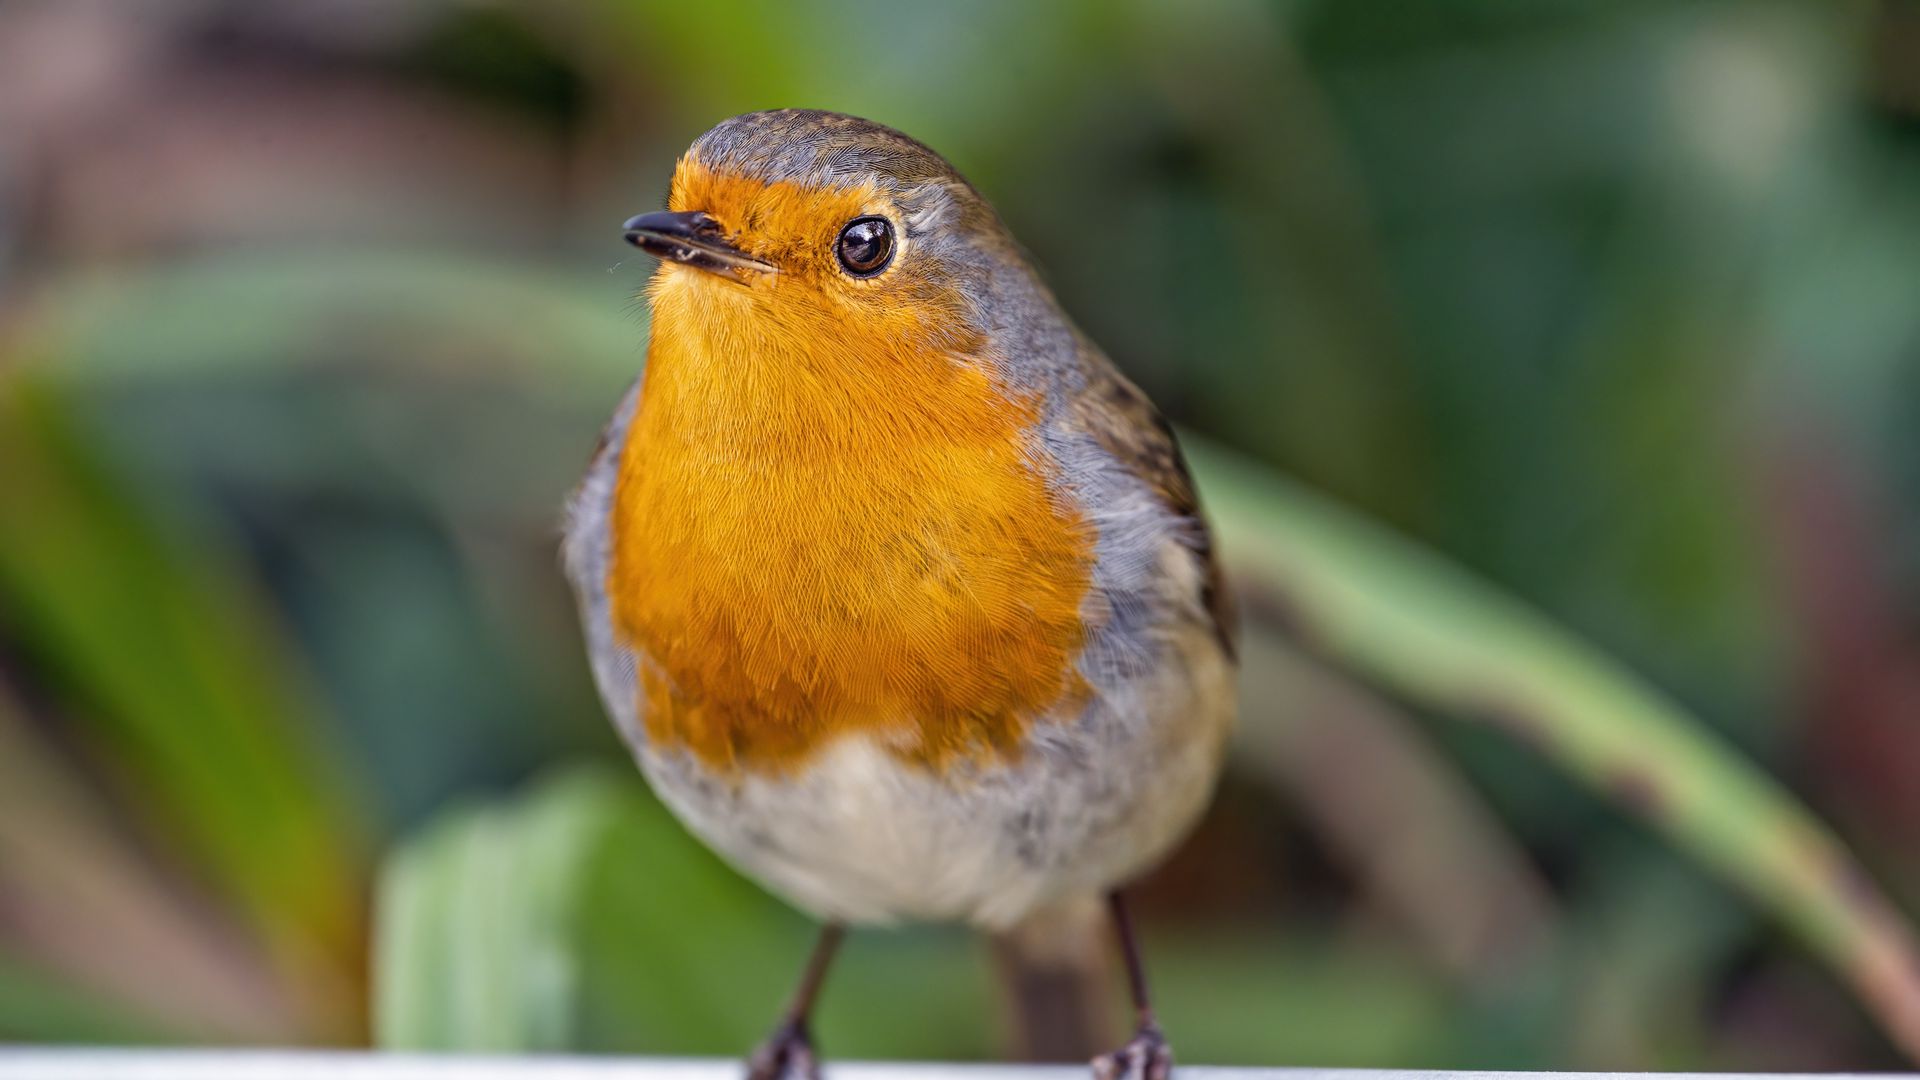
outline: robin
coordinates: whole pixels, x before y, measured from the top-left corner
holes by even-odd
[[[943,157],[899,131],[823,110],[778,110],[733,117],[701,136],[675,166],[667,209],[627,220],[624,239],[661,260],[645,291],[653,315],[645,371],[619,407],[570,506],[565,549],[600,695],[657,794],[690,830],[743,872],[822,922],[824,929],[789,1012],[748,1064],[753,1080],[817,1076],[807,1016],[845,926],[956,920],[1006,935],[1106,902],[1119,932],[1139,1027],[1125,1047],[1093,1059],[1098,1075],[1164,1079],[1170,1068],[1118,887],[1153,867],[1188,831],[1210,798],[1234,712],[1234,648],[1227,597],[1190,476],[1168,423],[1067,317],[988,202]]]

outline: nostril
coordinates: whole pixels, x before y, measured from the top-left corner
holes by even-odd
[[[723,231],[718,221],[710,215],[704,212],[696,212],[691,221],[692,231],[694,235],[705,238],[719,238]]]

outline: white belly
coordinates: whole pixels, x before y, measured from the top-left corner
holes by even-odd
[[[1231,717],[1230,667],[1209,643],[1193,649],[1147,692],[1098,701],[1074,717],[1035,725],[1019,763],[939,776],[905,763],[864,736],[847,736],[812,760],[794,778],[719,780],[683,754],[641,748],[640,763],[659,795],[689,828],[746,874],[817,918],[847,922],[962,921],[1001,930],[1053,901],[1111,888],[1149,869],[1181,838],[1207,804]]]

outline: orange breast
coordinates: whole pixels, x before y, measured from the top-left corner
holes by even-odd
[[[835,736],[854,731],[876,735],[903,758],[939,771],[960,760],[1012,755],[1035,718],[1084,692],[1073,671],[1092,559],[1092,527],[1050,490],[1029,448],[1035,407],[1003,392],[985,368],[938,350],[875,347],[867,335],[819,311],[788,311],[770,319],[764,296],[678,267],[665,269],[654,287],[654,334],[641,399],[624,447],[613,515],[613,560],[608,582],[616,631],[639,653],[646,733],[660,746],[685,748],[720,772],[791,770]]]

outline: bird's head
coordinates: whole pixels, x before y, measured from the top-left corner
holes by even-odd
[[[939,154],[905,135],[869,121],[811,109],[751,113],[724,121],[697,140],[675,167],[667,210],[634,216],[625,226],[627,240],[663,261],[649,289],[655,310],[655,333],[687,334],[784,352],[790,347],[818,358],[858,352],[864,365],[889,354],[978,353],[1006,319],[1051,304],[991,206]]]

